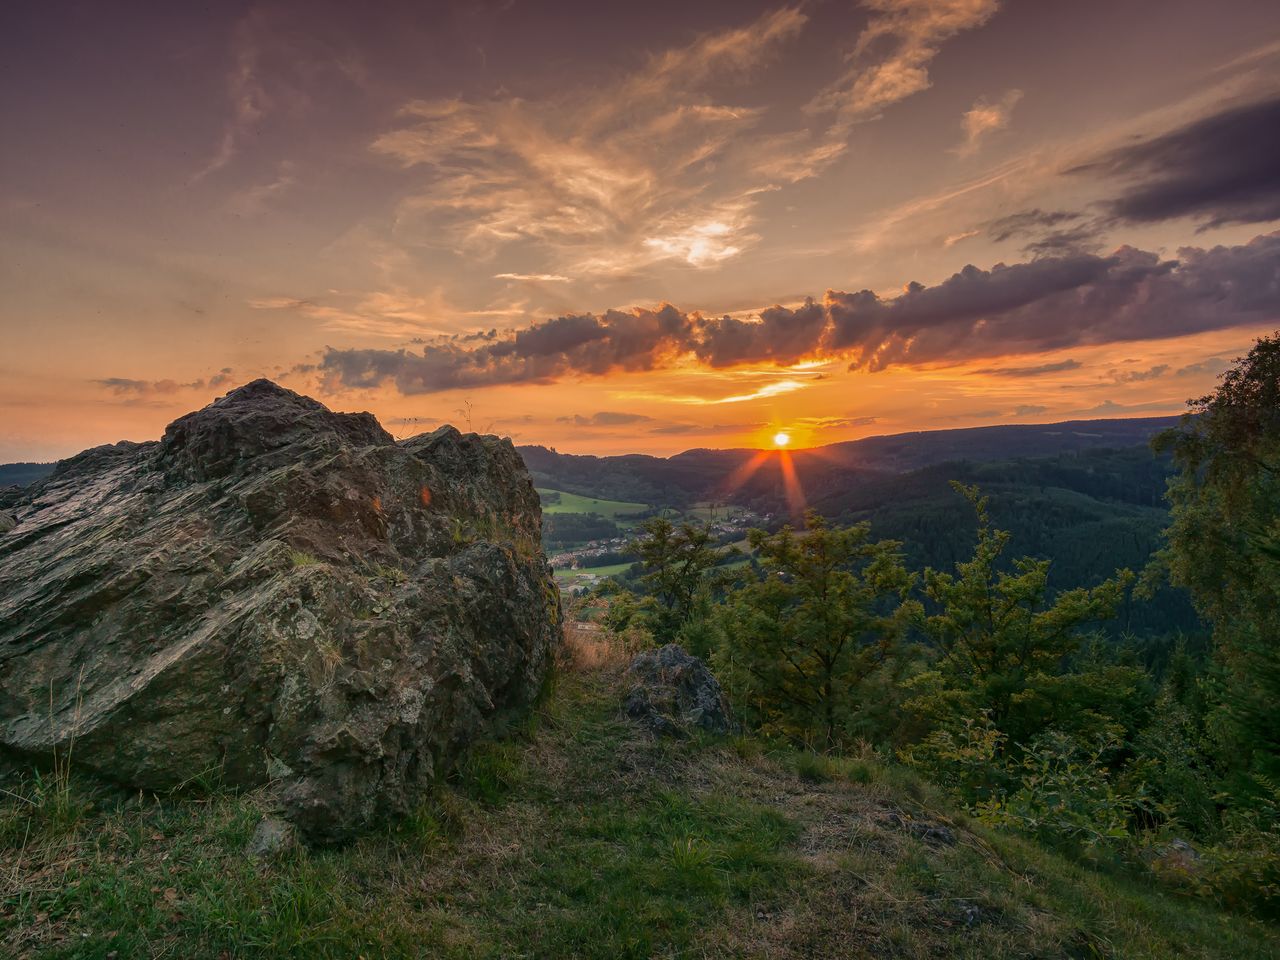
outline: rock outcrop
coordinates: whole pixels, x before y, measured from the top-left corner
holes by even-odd
[[[372,820],[408,811],[431,781],[502,714],[528,704],[540,691],[559,632],[560,601],[540,546],[540,500],[511,442],[445,428],[397,443],[370,414],[344,414],[260,379],[169,425],[161,441],[97,447],[66,460],[7,509],[16,524],[0,537],[0,748],[40,757],[74,746],[73,765],[129,786],[161,790],[204,779],[240,788],[275,783],[288,818],[312,840],[341,840]]]
[[[634,683],[623,704],[624,713],[657,735],[682,737],[697,729],[716,734],[727,734],[737,729],[729,704],[716,678],[702,660],[689,654],[680,645],[670,644],[657,649],[640,653],[633,660],[626,675]]]

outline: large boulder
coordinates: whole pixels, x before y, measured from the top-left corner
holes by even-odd
[[[540,692],[560,628],[559,597],[540,547],[540,500],[511,442],[445,428],[397,443],[370,414],[339,414],[266,380],[258,380],[169,425],[162,441],[97,447],[63,462],[12,508],[16,525],[0,537],[0,748],[42,758],[74,746],[73,765],[133,787],[161,790],[204,779],[240,788],[276,783],[286,815],[311,840],[339,840],[374,819],[405,812],[445,767],[502,715],[528,705]]]
[[[634,658],[627,671],[627,678],[633,683],[623,703],[624,713],[657,735],[682,737],[697,729],[716,734],[727,734],[737,729],[729,704],[717,680],[705,663],[676,644],[669,644],[658,649],[642,652]]]

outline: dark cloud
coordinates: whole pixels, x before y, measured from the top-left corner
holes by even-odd
[[[233,382],[233,372],[232,368],[227,367],[222,369],[208,380],[208,387],[216,389],[227,385]]]
[[[758,322],[742,320],[727,316],[716,319],[695,319],[692,331],[692,347],[699,360],[713,367],[729,366],[746,362],[770,361],[782,364],[795,363],[813,352],[827,324],[827,315],[823,305],[809,298],[797,309],[775,306],[762,311]]]
[[[1215,356],[1180,368],[1175,372],[1175,376],[1219,375],[1231,367],[1235,361],[1228,358]]]
[[[600,411],[589,417],[578,415],[561,417],[557,418],[557,422],[570,423],[579,426],[615,426],[632,424],[650,421],[654,418],[643,415],[631,413],[606,411]]]
[[[1280,96],[1265,100],[1233,106],[1163,134],[1118,149],[1067,172],[1101,174],[1127,182],[1123,191],[1106,205],[1114,219],[1132,223],[1153,223],[1180,217],[1194,217],[1205,228],[1237,223],[1262,223],[1280,220]]]
[[[1170,369],[1169,364],[1160,364],[1145,370],[1120,371],[1114,370],[1110,372],[1111,379],[1117,383],[1128,383],[1148,381],[1161,377]]]
[[[670,367],[692,355],[712,368],[744,363],[789,363],[808,358],[848,360],[851,369],[881,370],[891,366],[947,362],[1071,348],[1075,346],[1163,338],[1242,325],[1267,325],[1280,319],[1280,232],[1233,247],[1182,248],[1174,260],[1126,246],[1107,256],[1081,252],[983,269],[970,265],[932,287],[913,282],[897,297],[883,298],[868,289],[852,293],[828,291],[821,303],[809,300],[797,308],[771,307],[755,322],[730,317],[708,318],[670,306],[559,317],[473,344],[446,338],[413,350],[327,349],[317,368],[329,389],[366,388],[391,383],[406,395],[501,384],[551,382],[566,376],[593,376]],[[996,374],[1025,377],[1054,371],[1051,364]]]
[[[1157,254],[1124,246],[1107,257],[1080,254],[982,270],[971,266],[929,289],[913,283],[900,297],[884,301],[873,293],[829,294],[832,348],[853,353],[853,367],[878,370],[897,364],[925,363],[1067,348],[1072,346],[1162,338],[1247,324],[1269,324],[1280,316],[1280,232],[1235,247],[1181,248],[1176,259],[1162,260]]]
[[[1082,366],[1081,362],[1073,359],[1069,359],[1061,361],[1034,366],[995,368],[985,368],[973,371],[973,374],[1003,377],[1031,377],[1078,369]]]
[[[1182,409],[1185,405],[1185,401],[1170,399],[1136,404],[1122,404],[1110,400],[1106,400],[1091,408],[1073,411],[1074,416],[1127,416],[1137,413],[1162,412]]]
[[[1046,406],[1030,404],[1026,404],[1017,406],[1014,411],[1014,416],[1020,417],[1023,416],[1032,416],[1041,414],[1050,409]]]
[[[97,379],[92,382],[109,390],[118,396],[147,397],[176,394],[180,391],[203,389],[206,385],[204,380],[197,380],[187,383],[178,382],[171,379],[151,380],[140,380],[114,377],[112,378]]]
[[[1095,250],[1100,246],[1102,227],[1098,222],[1089,222],[1067,230],[1050,231],[1025,244],[1022,251],[1033,256],[1051,256],[1079,252],[1087,252]]]
[[[705,425],[686,423],[670,423],[654,427],[648,431],[653,434],[668,435],[675,435],[696,434],[703,435],[727,433],[737,433],[760,425],[756,424],[723,424]]]
[[[1053,228],[1082,219],[1084,214],[1071,211],[1044,211],[1037,208],[1006,216],[990,222],[986,228],[991,239],[996,242],[1003,242],[1015,237],[1038,236]]]

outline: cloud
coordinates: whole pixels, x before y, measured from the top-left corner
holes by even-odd
[[[822,91],[806,108],[811,113],[834,113],[832,136],[843,136],[853,124],[878,117],[886,107],[929,88],[932,84],[927,67],[940,50],[942,43],[960,32],[983,25],[997,11],[997,0],[864,0],[863,7],[872,10],[872,15],[849,57],[850,66],[839,79]]]
[[[981,231],[976,229],[973,229],[946,236],[943,241],[943,246],[948,248],[958,243],[979,235]]]
[[[760,312],[759,320],[749,321],[727,316],[713,319],[693,318],[690,325],[690,344],[699,360],[711,367],[724,367],[750,362],[769,361],[785,365],[793,364],[816,352],[827,324],[827,316],[824,306],[810,298],[797,308],[774,306]]]
[[[1062,210],[1046,211],[1036,208],[999,218],[987,224],[986,229],[993,242],[1003,242],[1015,237],[1042,235],[1047,230],[1082,219],[1083,213]]]
[[[652,417],[633,413],[604,411],[596,413],[589,417],[578,415],[561,417],[557,418],[557,422],[571,423],[577,426],[591,427],[600,426],[620,426],[652,421]]]
[[[875,371],[899,364],[917,364],[1067,348],[1075,345],[1144,340],[1241,325],[1272,323],[1280,313],[1280,232],[1235,247],[1181,248],[1176,259],[1163,260],[1155,253],[1124,246],[1108,256],[1073,254],[982,270],[971,265],[931,288],[912,283],[901,296],[886,300],[867,290],[854,294],[828,293],[827,306],[832,319],[827,349],[854,354],[851,366]]]
[[[1186,216],[1200,221],[1202,228],[1241,223],[1264,223],[1280,219],[1280,97],[1233,105],[1167,132],[1111,151],[1067,172],[1099,174],[1128,183],[1126,187],[1105,206],[1115,220],[1142,225]]]
[[[91,382],[106,389],[116,396],[139,400],[170,396],[186,391],[193,391],[219,387],[231,382],[231,368],[224,369],[208,380],[198,379],[188,382],[180,382],[172,379],[144,380],[115,377],[96,379]]]
[[[1017,417],[1028,416],[1033,416],[1045,413],[1049,408],[1046,406],[1031,404],[1018,405],[1014,410],[1013,415]]]
[[[1231,368],[1234,364],[1233,360],[1225,357],[1215,356],[1183,367],[1177,370],[1174,375],[1180,377],[1209,375],[1216,376]]]
[[[684,423],[670,423],[654,427],[648,431],[653,434],[664,435],[677,435],[696,434],[701,435],[739,433],[759,425],[757,424],[715,424],[711,425]]]
[[[371,151],[417,176],[418,184],[397,210],[396,236],[449,246],[475,256],[488,257],[507,245],[535,242],[557,262],[547,277],[626,273],[656,262],[674,261],[705,270],[733,258],[759,239],[752,229],[758,196],[772,185],[752,168],[778,152],[747,139],[763,115],[763,108],[734,105],[715,98],[768,61],[781,45],[797,36],[809,18],[796,7],[782,7],[739,27],[709,34],[655,56],[629,75],[562,99],[513,98],[415,100],[402,106],[396,125],[373,139]]]
[[[807,417],[799,418],[795,423],[816,431],[822,430],[841,429],[871,425],[877,422],[880,418],[873,416],[850,416],[848,417]]]
[[[251,298],[247,304],[254,309],[294,313],[316,322],[325,329],[367,335],[397,338],[442,334],[441,322],[457,316],[458,312],[446,304],[439,289],[430,297],[414,295],[402,290],[389,290],[365,294],[356,299],[347,297],[348,306],[336,306],[311,299],[288,296],[274,296]],[[497,316],[502,311],[476,311],[473,316]]]
[[[1168,364],[1159,364],[1145,370],[1127,371],[1112,370],[1108,373],[1112,381],[1116,383],[1126,383],[1143,382],[1159,378],[1169,371],[1170,367]]]
[[[1067,359],[1062,361],[1033,366],[993,368],[985,368],[973,371],[973,374],[1001,377],[1032,377],[1078,369],[1082,366],[1081,362],[1073,359]]]
[[[1185,408],[1184,400],[1168,399],[1135,404],[1123,404],[1110,400],[1105,400],[1096,406],[1086,409],[1072,411],[1073,416],[1097,416],[1101,417],[1116,416],[1127,416],[1137,413],[1164,412],[1177,411]]]
[[[265,212],[275,200],[293,188],[297,183],[294,164],[289,161],[283,161],[277,165],[277,171],[273,179],[233,193],[228,205],[230,212],[239,217],[255,217]]]
[[[257,35],[263,30],[262,17],[256,10],[243,18],[237,25],[233,39],[233,62],[225,81],[232,114],[224,126],[221,137],[212,157],[192,178],[192,182],[199,181],[225,167],[236,154],[243,139],[254,130],[266,114],[271,103],[260,78],[260,47]]]
[[[961,124],[964,135],[963,141],[954,151],[959,157],[969,157],[979,151],[983,138],[992,133],[1007,128],[1010,122],[1013,108],[1024,95],[1020,89],[1011,89],[1004,94],[999,101],[993,103],[981,96],[963,116]]]
[[[233,382],[233,370],[229,367],[224,367],[216,374],[211,377],[207,383],[208,387],[214,389],[225,386]]]
[[[495,279],[503,279],[515,281],[534,282],[571,282],[571,278],[555,274],[533,274],[511,273],[501,273],[493,275]]]
[[[884,298],[872,291],[827,291],[822,301],[807,300],[797,307],[773,306],[753,319],[683,312],[672,305],[561,316],[481,339],[437,338],[416,350],[328,349],[317,367],[329,390],[395,385],[402,393],[413,394],[498,384],[547,383],[558,379],[672,368],[694,361],[711,368],[770,363],[785,374],[749,392],[713,399],[689,397],[687,403],[740,403],[805,388],[815,380],[799,374],[798,361],[845,360],[851,369],[877,371],[900,365],[924,365],[1066,349],[1074,346],[1157,339],[1237,326],[1271,324],[1280,319],[1280,231],[1232,247],[1180,248],[1175,259],[1163,259],[1156,253],[1123,246],[1108,256],[1079,253],[981,269],[971,264],[934,286],[911,282],[899,296]],[[1072,360],[1030,367],[986,369],[994,376],[1032,376],[1073,369]]]

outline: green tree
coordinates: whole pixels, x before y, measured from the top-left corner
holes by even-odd
[[[973,558],[956,564],[954,574],[926,569],[923,582],[927,613],[918,622],[935,654],[933,666],[908,681],[913,695],[907,706],[930,729],[949,728],[969,718],[982,716],[1013,745],[1025,744],[1049,725],[1090,737],[1115,732],[1116,712],[1135,710],[1148,698],[1143,670],[1096,662],[1081,670],[1071,670],[1071,658],[1082,650],[1086,625],[1113,617],[1133,576],[1127,570],[1094,588],[1069,590],[1053,596],[1048,585],[1050,561],[1025,557],[1002,563],[1010,535],[991,526],[986,501],[975,486],[953,485],[969,502],[977,514],[978,536]]]
[[[644,621],[658,643],[665,644],[676,640],[682,628],[699,607],[698,601],[711,587],[713,569],[726,555],[718,547],[710,530],[704,525],[687,521],[677,524],[664,517],[655,517],[640,524],[642,535],[636,545],[644,571],[639,581],[647,593],[648,601]]]
[[[1215,391],[1192,402],[1181,426],[1157,437],[1156,449],[1171,451],[1180,472],[1168,489],[1172,512],[1167,548],[1159,558],[1173,583],[1187,588],[1200,614],[1212,626],[1215,659],[1224,673],[1223,694],[1211,719],[1226,754],[1235,760],[1237,769],[1280,779],[1280,724],[1276,720],[1276,706],[1280,701],[1280,333],[1259,339],[1249,354],[1228,371]]]
[[[850,737],[874,732],[877,716],[892,710],[897,678],[904,662],[900,649],[904,623],[903,606],[914,580],[902,564],[897,541],[871,542],[867,523],[841,529],[830,529],[822,518],[811,511],[801,534],[787,527],[772,536],[761,530],[750,531],[749,540],[762,566],[762,575],[732,594],[723,612],[721,642],[716,657],[717,668],[739,707],[759,723],[794,737],[831,749]]]

